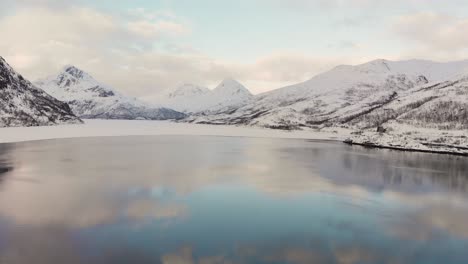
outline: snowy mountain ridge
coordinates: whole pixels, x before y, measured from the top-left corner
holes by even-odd
[[[273,128],[296,129],[303,127],[319,128],[329,126],[351,126],[349,122],[366,113],[371,112],[389,103],[414,88],[437,83],[456,78],[468,70],[468,61],[442,63],[420,60],[399,61],[376,60],[363,64],[354,66],[344,65],[336,67],[329,71],[318,75],[305,82],[271,91],[258,95],[249,103],[236,109],[213,115],[194,116],[189,119],[190,122],[215,124],[236,124],[253,125]]]
[[[210,93],[210,91],[208,88],[195,85],[187,83],[186,83],[182,85],[173,90],[166,91],[166,92],[165,96],[169,98],[193,97],[195,97]]]
[[[194,114],[207,113],[215,113],[242,106],[250,102],[253,97],[249,90],[237,81],[233,79],[225,79],[213,90],[203,87],[191,84],[184,84],[174,89],[166,91],[159,95],[156,100],[158,103],[182,112]]]
[[[35,86],[21,75],[16,72],[1,56],[0,59],[0,127],[21,126],[44,126],[48,125],[81,123],[80,119],[74,115],[68,105],[52,97],[42,90]]]
[[[185,115],[176,111],[166,108],[158,106],[154,106],[131,97],[125,96],[112,88],[97,81],[90,75],[74,66],[65,66],[61,72],[57,75],[48,77],[45,79],[37,81],[36,85],[40,87],[53,96],[69,103],[75,113],[79,116],[84,118],[121,119],[145,119],[154,120],[177,119],[185,117]]]

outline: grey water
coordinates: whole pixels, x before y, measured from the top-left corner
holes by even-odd
[[[0,144],[0,264],[45,263],[170,263],[174,264],[259,263],[344,263],[468,263],[468,158],[454,156],[370,149],[338,143],[298,140],[221,137],[159,136],[155,137],[118,137],[51,140],[12,144]]]

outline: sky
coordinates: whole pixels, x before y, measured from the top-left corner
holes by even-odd
[[[89,73],[102,82],[110,85],[129,95],[149,100],[165,89],[172,89],[184,83],[191,83],[213,88],[225,78],[235,78],[255,94],[301,82],[341,64],[358,64],[377,59],[401,60],[408,59],[423,59],[446,61],[468,59],[468,1],[464,0],[241,0],[234,1],[216,0],[0,0],[0,54],[17,70],[28,78],[34,80],[58,73],[66,65],[74,65]]]

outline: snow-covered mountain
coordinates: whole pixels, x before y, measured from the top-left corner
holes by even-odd
[[[70,108],[66,103],[59,101],[34,85],[19,74],[0,56],[0,127],[17,126],[40,126],[70,123],[81,123],[80,119],[74,115]]]
[[[455,153],[468,155],[468,74],[450,77],[451,80],[416,87],[400,94],[383,106],[361,115],[350,121],[347,125],[354,128],[359,128],[347,141],[356,144],[403,149],[409,149],[427,151],[434,151],[446,153]]]
[[[390,122],[429,128],[435,128],[445,130],[459,130],[468,129],[468,74],[455,77],[450,80],[419,86],[402,92],[398,94],[391,100],[381,107],[377,108],[370,112],[364,113],[349,121],[349,125],[362,128],[368,128],[380,126]]]
[[[383,109],[391,103],[398,102],[404,95],[409,104],[413,103],[417,105],[421,95],[416,95],[419,88],[434,85],[451,80],[455,82],[460,75],[468,72],[468,61],[441,63],[419,60],[399,61],[376,60],[361,65],[353,66],[339,66],[327,72],[320,74],[305,82],[258,95],[250,103],[238,108],[213,115],[200,116],[192,117],[191,122],[218,124],[242,124],[285,129],[297,129],[303,127],[321,128],[330,126],[351,127],[361,127],[376,126],[378,122],[371,123],[360,120]],[[437,98],[450,98],[445,93],[438,93]],[[461,98],[467,103],[468,99],[464,94]],[[433,124],[423,124],[428,127]],[[414,122],[420,122],[415,118]],[[415,94],[412,98],[410,94]]]
[[[185,84],[174,89],[166,91],[159,96],[156,101],[161,104],[181,112],[196,114],[211,114],[228,111],[239,107],[248,104],[253,97],[249,90],[237,81],[232,79],[225,79],[213,90],[191,84]]]
[[[35,84],[43,89],[53,96],[68,103],[71,107],[74,113],[83,118],[98,119],[127,119],[131,120],[136,119],[161,120],[172,119],[180,119],[185,117],[185,114],[167,108],[154,106],[140,101],[135,98],[130,98],[107,86],[100,83],[87,73],[73,66],[66,66],[58,75],[49,77],[45,79],[35,82]]]

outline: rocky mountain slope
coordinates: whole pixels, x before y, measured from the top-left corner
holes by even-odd
[[[184,118],[185,114],[167,108],[154,106],[126,96],[109,87],[98,82],[92,76],[81,70],[73,66],[66,66],[58,75],[49,77],[43,80],[39,80],[35,84],[43,89],[55,97],[68,103],[71,107],[74,113],[83,118],[94,119],[126,119],[130,120],[137,119],[157,120],[178,119]]]
[[[185,84],[172,90],[166,91],[159,96],[156,100],[158,103],[182,112],[194,114],[215,114],[232,110],[249,103],[253,98],[253,96],[247,88],[235,80],[231,79],[224,79],[214,90],[190,84]]]
[[[42,126],[69,123],[81,123],[80,119],[74,115],[69,106],[69,105],[54,98],[34,85],[19,74],[0,56],[0,127],[19,126]]]
[[[373,111],[360,116],[350,122],[349,126],[362,128],[351,136],[350,142],[360,144],[405,149],[427,150],[451,153],[468,154],[468,76],[461,75],[450,80],[422,86],[411,89],[397,96],[387,104]],[[380,130],[375,130],[376,126]]]

